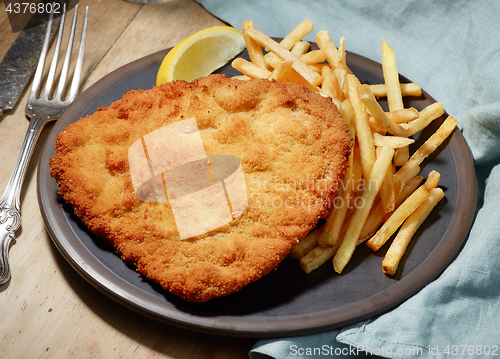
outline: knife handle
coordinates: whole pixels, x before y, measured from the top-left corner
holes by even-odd
[[[0,274],[0,285],[8,281],[10,277],[10,267],[8,259],[9,246],[11,241],[15,235],[15,231],[20,227],[21,219],[20,212],[14,208],[1,202],[0,205]]]

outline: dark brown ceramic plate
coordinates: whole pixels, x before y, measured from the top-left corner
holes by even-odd
[[[359,247],[341,276],[335,273],[330,262],[308,275],[303,273],[295,260],[287,259],[273,272],[237,293],[201,304],[188,303],[172,295],[157,285],[150,282],[125,263],[97,237],[90,233],[74,214],[71,208],[57,195],[57,184],[49,174],[49,158],[54,155],[55,136],[70,123],[94,112],[100,106],[106,106],[119,99],[129,90],[154,87],[157,70],[168,49],[133,62],[109,74],[82,93],[54,125],[42,153],[38,169],[38,199],[46,226],[57,248],[78,273],[104,293],[118,302],[143,314],[168,324],[198,331],[229,336],[272,337],[307,334],[341,327],[383,313],[401,303],[439,275],[459,251],[467,235],[473,219],[476,203],[476,180],[473,162],[468,146],[461,133],[457,129],[445,145],[423,163],[423,175],[434,169],[442,174],[440,186],[444,189],[446,197],[438,206],[415,236],[409,247],[396,276],[390,277],[382,274],[381,265],[386,246],[374,254],[365,246]],[[380,64],[353,53],[348,53],[348,65],[363,83],[383,83],[383,78]],[[421,109],[435,101],[425,91],[421,97],[407,99],[406,105]],[[443,122],[444,117],[437,120],[416,139],[415,149]],[[228,65],[219,71],[231,76],[237,73]]]

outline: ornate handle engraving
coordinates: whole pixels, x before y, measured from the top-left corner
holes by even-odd
[[[9,182],[0,201],[0,285],[8,281],[10,277],[10,268],[8,260],[8,254],[10,242],[15,237],[15,232],[20,226],[21,221],[20,208],[20,194],[22,185],[32,153],[40,133],[45,125],[50,119],[43,117],[33,115],[29,123],[28,130],[26,134],[22,145],[22,149],[19,155]]]
[[[8,260],[8,254],[10,242],[14,238],[16,230],[20,227],[21,219],[20,212],[11,206],[3,204],[0,209],[0,284],[2,284],[9,280],[10,276],[10,268]]]

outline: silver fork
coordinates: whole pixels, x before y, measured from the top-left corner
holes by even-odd
[[[0,200],[0,284],[6,283],[10,278],[11,274],[8,259],[8,254],[10,243],[21,223],[20,206],[20,198],[21,188],[32,153],[38,138],[45,124],[52,120],[59,118],[65,110],[77,96],[78,92],[83,61],[83,54],[86,34],[88,7],[86,11],[75,70],[68,95],[66,99],[62,98],[66,82],[76,24],[77,8],[76,4],[65,57],[56,93],[52,99],[51,95],[58,59],[65,17],[65,6],[62,15],[55,50],[43,93],[38,97],[39,90],[46,56],[49,45],[50,32],[52,27],[52,13],[50,16],[42,51],[34,77],[32,87],[25,111],[30,120],[28,129],[21,150],[11,177],[3,195]]]

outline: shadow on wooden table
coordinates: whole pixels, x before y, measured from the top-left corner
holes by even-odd
[[[120,333],[139,343],[136,349],[142,346],[149,348],[156,352],[177,358],[248,358],[248,352],[254,343],[256,339],[236,338],[231,338],[194,332],[168,325],[141,315],[117,303],[99,291],[78,274],[62,256],[51,242],[53,258],[67,282],[86,306],[97,316]],[[48,234],[46,240],[50,240]]]

